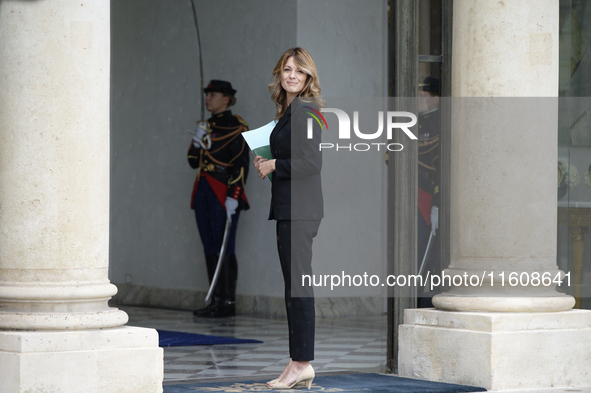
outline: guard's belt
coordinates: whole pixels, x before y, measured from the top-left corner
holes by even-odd
[[[229,169],[223,166],[210,163],[211,164],[205,165],[201,168],[201,171],[205,172],[209,172],[226,173],[227,171]]]

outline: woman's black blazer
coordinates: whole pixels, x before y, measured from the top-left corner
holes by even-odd
[[[270,145],[272,157],[276,159],[275,165],[276,169],[272,174],[272,195],[269,219],[282,220],[321,220],[324,214],[321,180],[322,154],[319,148],[321,140],[321,129],[317,122],[307,112],[315,113],[306,107],[318,109],[314,104],[302,102],[295,98],[274,128],[270,136]],[[312,140],[307,138],[307,119],[312,118],[313,126]]]

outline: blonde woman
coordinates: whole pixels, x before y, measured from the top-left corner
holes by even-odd
[[[312,138],[308,138],[307,119],[325,103],[320,96],[321,91],[315,64],[311,56],[305,49],[296,47],[288,50],[282,55],[273,71],[274,81],[268,86],[272,99],[276,104],[278,122],[270,136],[270,145],[273,159],[267,160],[258,155],[254,162],[260,178],[264,179],[268,174],[272,173],[272,194],[269,220],[277,220],[277,246],[285,284],[285,297],[289,334],[289,346],[290,360],[279,378],[268,382],[269,386],[275,389],[293,388],[298,382],[306,382],[309,389],[315,374],[310,362],[314,357],[315,315],[313,288],[302,286],[302,274],[312,274],[312,243],[323,217],[323,203],[321,181],[322,154],[319,149],[321,127],[313,121]]]

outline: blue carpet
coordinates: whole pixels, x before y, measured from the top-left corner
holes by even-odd
[[[326,392],[347,392],[398,393],[450,393],[486,391],[486,389],[470,386],[425,381],[377,374],[351,374],[353,375],[323,376],[315,378],[311,389],[307,390],[304,384],[300,384],[296,390],[307,392],[321,391]],[[265,381],[230,382],[208,383],[164,386],[163,393],[226,392],[276,392],[266,385]],[[277,392],[288,392],[285,390],[277,390]]]
[[[224,337],[190,333],[161,330],[157,330],[159,337],[159,346],[162,347],[185,346],[208,345],[231,344],[254,343],[262,343],[262,341],[247,339],[240,339],[229,337]]]

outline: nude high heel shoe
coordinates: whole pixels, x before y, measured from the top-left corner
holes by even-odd
[[[295,382],[288,386],[282,382],[278,382],[272,385],[272,389],[291,389],[301,382],[306,382],[307,389],[310,389],[314,378],[315,377],[315,373],[312,365],[309,365],[301,371],[297,377]]]
[[[266,383],[269,387],[273,387],[273,385],[279,382],[279,378],[276,378],[276,379],[269,381]]]
[[[266,384],[270,387],[274,387],[272,386],[277,383],[280,379],[283,374],[283,373],[280,375],[281,376],[277,378],[267,382]],[[292,362],[291,357],[288,364],[286,367],[286,368],[290,366]]]

